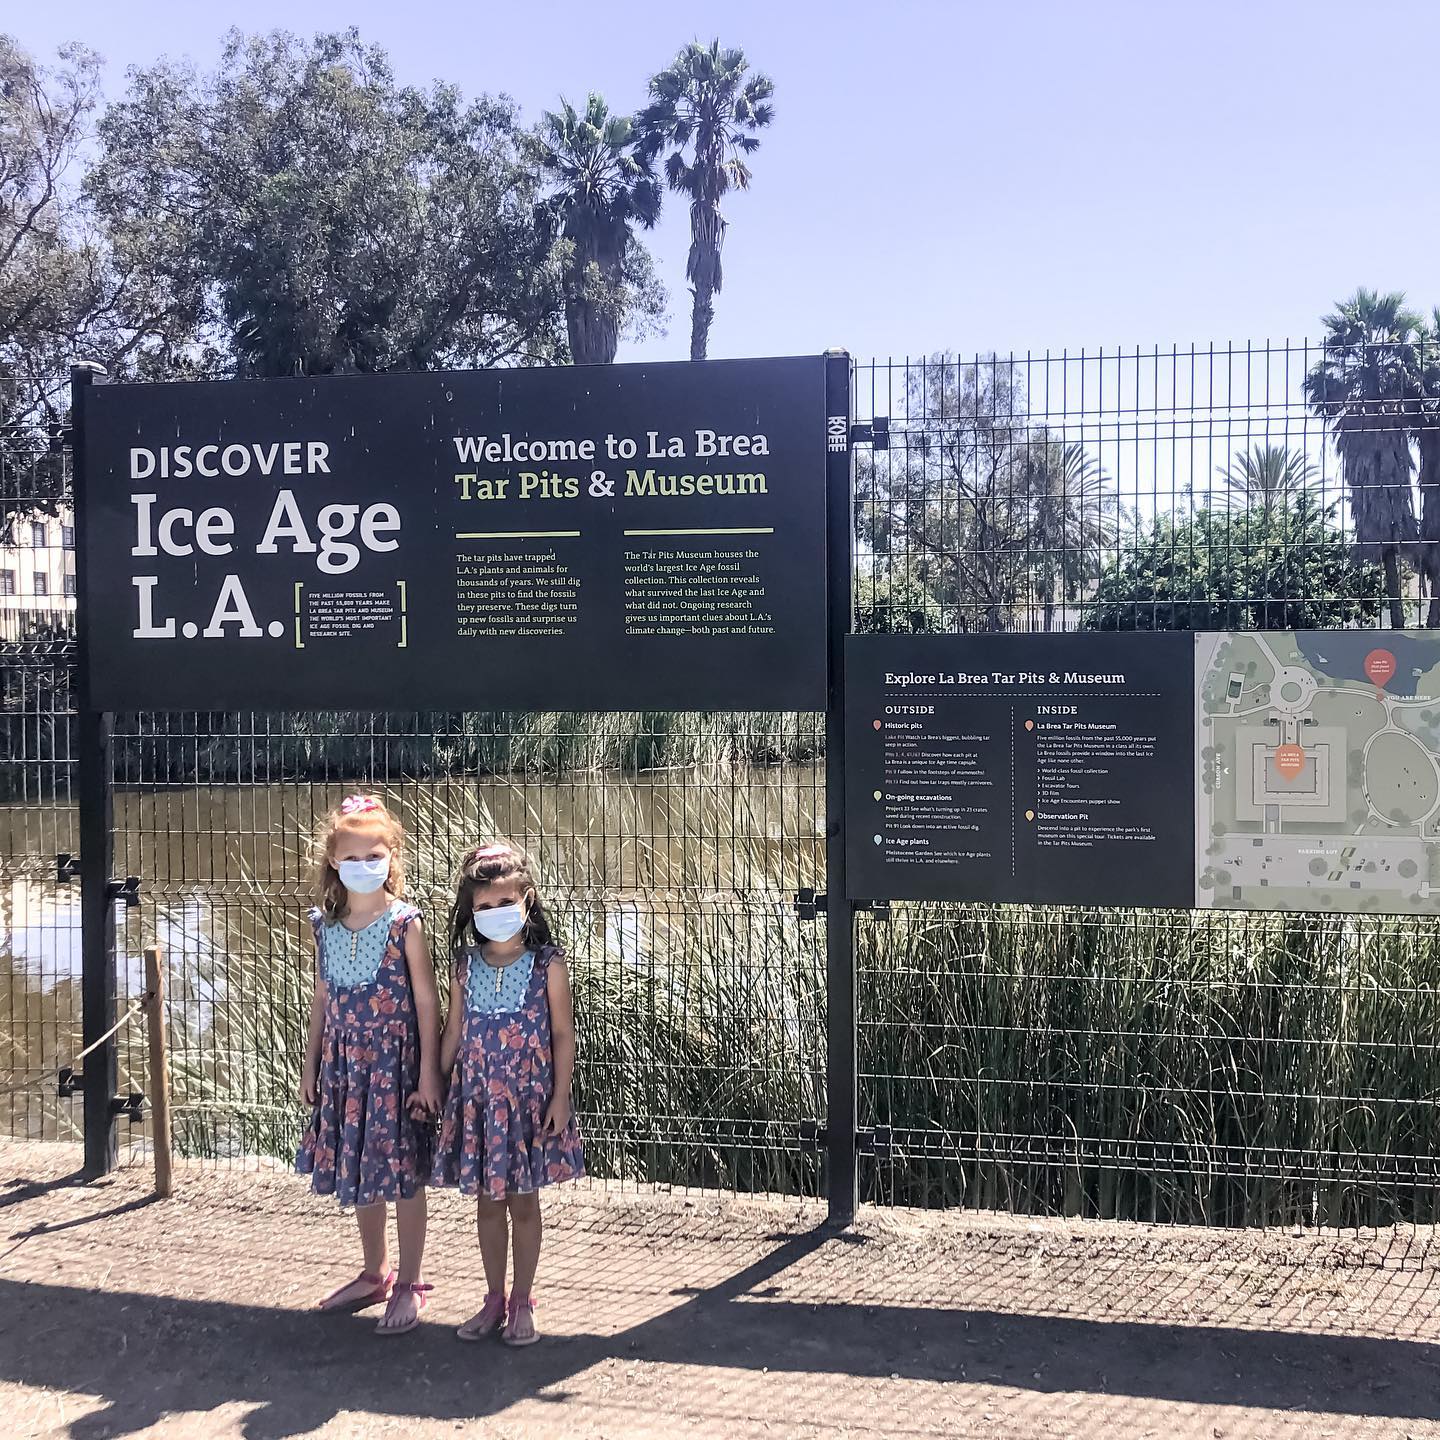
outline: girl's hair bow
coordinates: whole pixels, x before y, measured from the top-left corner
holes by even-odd
[[[372,811],[379,811],[382,807],[373,797],[357,794],[346,798],[340,805],[340,813],[345,816]]]

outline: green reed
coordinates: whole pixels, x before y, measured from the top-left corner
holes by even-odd
[[[1422,919],[915,905],[858,918],[856,936],[862,1126],[889,1131],[889,1149],[866,1161],[867,1194],[900,1203],[1183,1222],[1366,1224],[1435,1218],[1433,1159],[1440,1149],[1439,953],[1433,926]],[[568,775],[578,798],[549,836],[527,800],[503,818],[537,852],[555,922],[570,957],[581,1046],[576,1086],[593,1172],[612,1179],[750,1190],[816,1191],[820,1159],[800,1144],[802,1126],[825,1117],[823,923],[798,920],[791,900],[802,884],[824,888],[813,801],[761,776],[746,784],[704,766],[636,782],[610,774]],[[191,1154],[291,1153],[303,1118],[293,1100],[303,1046],[311,962],[299,897],[262,880],[206,909],[189,985],[173,1018],[179,1141]],[[433,938],[443,932],[457,854],[501,829],[471,784],[401,786],[391,797],[407,818],[412,887]],[[524,758],[547,765],[563,725]],[[663,831],[694,843],[663,849],[645,839]]]
[[[1440,1134],[1436,938],[1424,921],[1370,917],[1078,911],[1008,907],[905,907],[888,920],[863,919],[859,931],[863,1108],[870,1123],[894,1127],[896,1148],[876,1177],[889,1196],[902,1203],[963,1203],[1027,1211],[1215,1223],[1360,1223],[1433,1218],[1437,1193],[1429,1175]]]

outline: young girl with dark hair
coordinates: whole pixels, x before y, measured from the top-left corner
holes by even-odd
[[[456,1332],[469,1342],[498,1333],[510,1345],[529,1345],[537,1339],[532,1288],[541,1248],[540,1189],[584,1174],[583,1152],[571,1102],[575,1047],[571,990],[563,955],[553,939],[528,857],[509,844],[474,847],[462,860],[449,937],[455,964],[448,1017],[440,1048],[441,1068],[450,1078],[432,1181],[476,1197],[478,1234],[488,1289],[482,1308]],[[514,1266],[508,1305],[505,1294],[507,1261],[512,1241]]]

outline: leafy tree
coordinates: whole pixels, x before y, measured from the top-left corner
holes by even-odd
[[[1164,517],[1155,520],[1148,537],[1105,569],[1081,623],[1089,630],[1220,630],[1336,628],[1376,624],[1385,590],[1382,572],[1375,564],[1359,561],[1331,522],[1334,506],[1322,510],[1311,493],[1302,491],[1266,510],[1262,505],[1246,510],[1203,509],[1186,518]]]
[[[1267,517],[1277,505],[1283,505],[1307,488],[1318,471],[1302,450],[1294,450],[1282,444],[1257,443],[1245,450],[1236,452],[1229,465],[1217,467],[1223,488],[1231,504],[1243,508],[1258,506]]]
[[[903,557],[870,555],[859,560],[854,584],[853,627],[856,633],[947,633],[955,628],[955,614],[936,598]]]
[[[53,357],[73,346],[106,296],[102,258],[81,225],[71,181],[99,94],[100,61],[79,45],[62,48],[56,68],[42,67],[9,36],[0,33],[0,374],[10,381],[3,393],[13,398],[3,420],[18,427],[39,415],[48,420],[59,419],[55,398],[65,369]],[[20,400],[19,378],[41,382]]]
[[[743,50],[721,49],[717,40],[706,46],[695,41],[680,51],[671,65],[650,80],[651,103],[639,114],[639,125],[648,154],[669,150],[664,169],[670,189],[690,197],[691,242],[686,272],[693,291],[691,360],[706,359],[715,296],[722,288],[721,250],[727,226],[720,205],[731,189],[747,190],[752,176],[745,159],[760,146],[755,132],[771,124],[773,83],[765,74],[751,73]]]
[[[1322,354],[1306,378],[1306,394],[1312,408],[1331,428],[1348,491],[1357,551],[1363,558],[1380,561],[1385,577],[1391,625],[1401,629],[1405,622],[1400,573],[1401,561],[1411,558],[1418,535],[1412,484],[1413,464],[1407,430],[1418,395],[1416,338],[1421,319],[1405,307],[1403,294],[1359,290],[1323,320],[1327,331]]]
[[[169,316],[198,335],[210,337],[241,375],[260,376],[550,362],[564,357],[560,266],[538,210],[538,184],[512,104],[503,100],[465,101],[453,86],[397,87],[383,50],[363,44],[353,29],[303,42],[286,33],[248,37],[232,30],[213,74],[166,62],[133,73],[128,95],[109,109],[99,126],[101,154],[88,186],[122,262],[147,265]]]
[[[571,358],[575,364],[610,363],[615,359],[621,324],[634,300],[649,301],[648,315],[663,304],[663,295],[641,266],[649,257],[635,239],[632,227],[653,228],[660,214],[661,193],[651,171],[651,158],[638,149],[633,119],[611,114],[601,96],[591,93],[582,116],[564,100],[558,113],[546,112],[541,126],[540,161],[543,175],[553,190],[545,206],[570,248],[564,263],[564,304]]]
[[[1027,526],[1024,542],[1030,561],[1033,588],[1042,606],[1043,630],[1053,630],[1056,602],[1075,605],[1100,572],[1105,554],[1113,551],[1118,539],[1119,502],[1104,472],[1080,444],[1063,440],[1043,427],[1027,436],[1020,461],[1020,476],[1027,509]]]
[[[891,418],[890,449],[861,454],[857,464],[856,507],[860,542],[878,556],[905,562],[907,573],[961,630],[1006,631],[1038,605],[1047,628],[1054,625],[1057,604],[1077,602],[1092,584],[1115,541],[1119,505],[1106,476],[1081,447],[1027,418],[1022,366],[995,357],[961,364],[945,353],[909,367],[903,419]]]
[[[56,513],[63,495],[64,467],[59,437],[68,412],[68,372],[76,358],[97,359],[115,374],[144,374],[149,354],[163,339],[148,305],[149,285],[142,267],[119,267],[84,203],[79,182],[100,95],[101,61],[82,45],[61,47],[55,65],[41,65],[10,36],[0,34],[0,536],[8,538],[18,520],[36,513]]]

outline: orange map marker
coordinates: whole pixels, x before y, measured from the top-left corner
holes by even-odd
[[[1275,765],[1281,776],[1287,780],[1292,780],[1300,774],[1305,764],[1305,754],[1302,747],[1292,744],[1285,744],[1278,747],[1275,753]]]
[[[1383,689],[1396,674],[1397,662],[1393,653],[1383,648],[1377,648],[1368,653],[1364,662],[1365,673],[1378,689]]]

